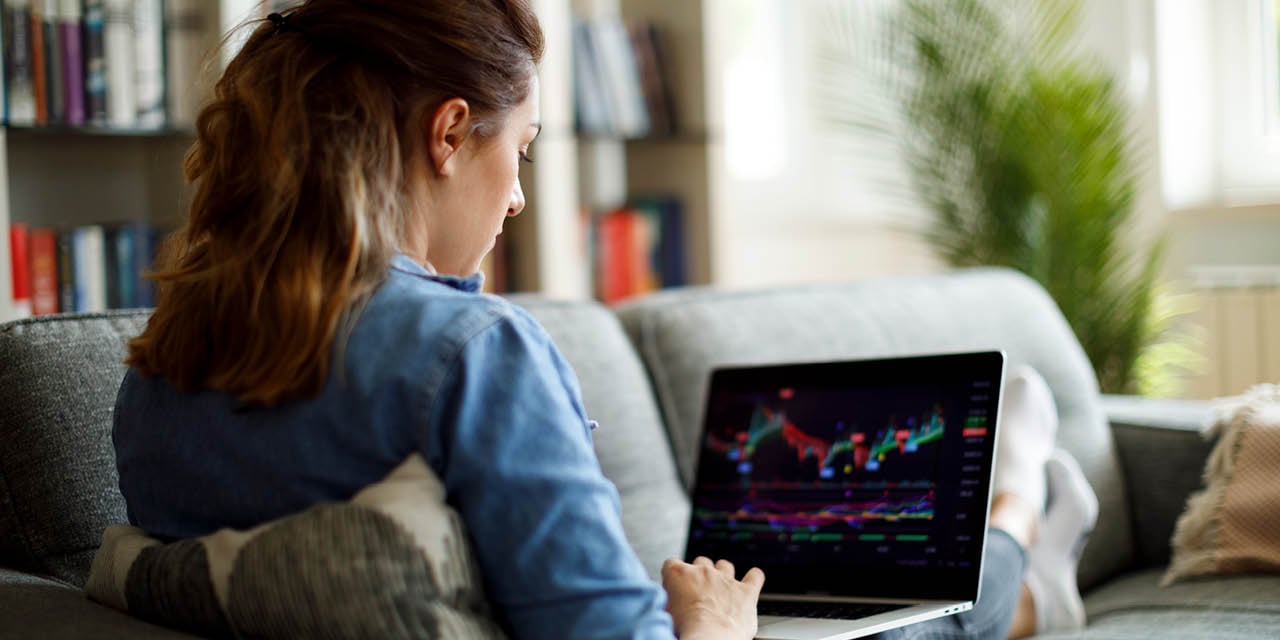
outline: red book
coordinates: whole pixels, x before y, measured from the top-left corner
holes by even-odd
[[[600,295],[603,302],[613,304],[636,293],[635,288],[640,278],[637,273],[635,216],[633,212],[623,209],[606,214],[600,218],[599,241],[599,269]]]
[[[16,317],[21,318],[29,317],[31,313],[30,284],[28,249],[28,235],[26,225],[18,223],[12,223],[9,232],[12,281],[12,291],[13,307]]]
[[[59,309],[59,296],[57,242],[57,230],[50,228],[38,228],[30,230],[29,237],[31,301],[33,315],[43,315],[57,313]]]

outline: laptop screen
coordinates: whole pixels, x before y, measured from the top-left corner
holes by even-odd
[[[996,422],[1004,359],[999,351],[893,359],[721,369],[713,373],[707,401],[686,557],[728,558],[742,571],[754,565],[766,571],[766,594],[817,594],[847,597],[972,600],[977,598],[993,462]]]

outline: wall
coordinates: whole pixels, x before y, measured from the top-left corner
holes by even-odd
[[[710,4],[717,30],[708,38],[712,59],[722,62],[716,85],[708,88],[723,110],[724,134],[721,187],[725,216],[714,232],[718,235],[715,284],[730,287],[754,287],[804,282],[839,281],[878,276],[932,272],[943,268],[919,237],[923,219],[919,210],[887,196],[875,179],[885,170],[886,162],[869,159],[849,136],[849,128],[831,124],[818,115],[816,88],[827,80],[813,60],[812,44],[820,35],[822,2],[794,3],[781,0],[721,0]]]

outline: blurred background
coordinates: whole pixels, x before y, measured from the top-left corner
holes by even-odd
[[[933,273],[951,268],[995,265],[1017,269],[1040,281],[1063,309],[1095,366],[1104,391],[1207,398],[1237,392],[1254,382],[1280,379],[1280,28],[1275,0],[532,0],[548,39],[541,72],[544,130],[522,175],[530,206],[510,224],[485,267],[488,290],[618,302],[665,287],[757,288]],[[5,124],[0,142],[0,224],[10,230],[0,258],[0,321],[23,315],[151,304],[143,270],[157,238],[183,218],[180,166],[194,116],[220,61],[201,64],[224,31],[289,3],[252,0],[35,0],[4,4]]]

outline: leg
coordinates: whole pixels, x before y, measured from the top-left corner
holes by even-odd
[[[1037,618],[1032,595],[1023,582],[1029,563],[1027,551],[1037,540],[1046,495],[1045,464],[1053,449],[1058,423],[1052,394],[1039,374],[1027,366],[1013,370],[1005,387],[997,445],[997,460],[994,477],[992,506],[980,598],[972,611],[887,632],[881,638],[895,640],[945,640],[965,638],[996,639],[1026,637],[1035,634]]]
[[[963,613],[892,630],[878,635],[881,640],[928,640],[997,639],[1008,637],[1013,622],[1026,613],[1021,611],[1022,602],[1031,603],[1023,595],[1022,577],[1027,565],[1027,557],[1023,548],[1011,535],[1000,529],[992,529],[989,533],[986,547],[980,597],[973,610]]]

